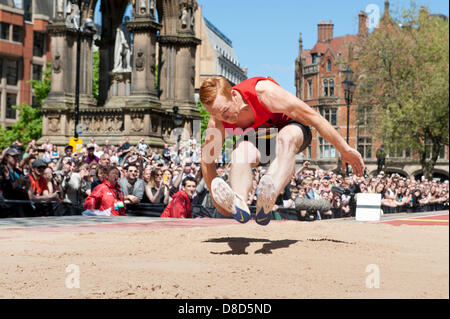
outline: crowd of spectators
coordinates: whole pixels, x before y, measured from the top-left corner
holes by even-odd
[[[33,204],[18,206],[24,216],[34,215],[29,210],[44,209],[34,203],[60,203],[57,207],[60,215],[69,215],[78,214],[82,211],[105,212],[109,215],[126,215],[126,211],[142,203],[163,205],[167,208],[161,217],[192,217],[190,210],[193,204],[213,210],[212,200],[203,178],[200,165],[200,144],[193,136],[176,146],[164,145],[162,150],[152,149],[142,138],[137,145],[131,145],[128,138],[116,145],[111,145],[107,139],[101,147],[92,139],[78,152],[74,152],[73,147],[67,144],[62,152],[58,152],[57,147],[48,140],[38,147],[34,141],[30,142],[26,149],[17,141],[0,153],[0,198],[11,200],[32,200]],[[273,209],[274,216],[282,209],[296,209],[296,198],[323,199],[329,201],[331,209],[326,212],[299,210],[299,219],[309,220],[348,217],[355,215],[355,205],[358,193],[380,193],[383,213],[406,212],[417,212],[448,209],[449,201],[449,181],[440,182],[425,179],[417,180],[402,177],[396,174],[387,174],[381,173],[373,177],[359,177],[311,168],[306,160],[301,167],[293,174],[290,182],[279,196]],[[259,166],[253,169],[253,187],[248,198],[248,206],[256,206],[258,180],[265,174],[266,167]],[[217,160],[217,174],[227,181],[230,166],[225,155]],[[55,206],[47,209],[55,210]]]

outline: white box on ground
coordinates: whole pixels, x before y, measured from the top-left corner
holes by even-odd
[[[381,194],[367,193],[357,193],[356,213],[355,218],[357,221],[379,221],[381,217]]]

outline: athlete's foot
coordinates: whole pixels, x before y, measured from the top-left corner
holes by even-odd
[[[272,218],[272,214],[271,214],[273,206],[276,200],[276,196],[275,187],[272,179],[270,175],[265,175],[261,177],[261,178],[257,188],[258,196],[257,194],[256,214],[255,221],[259,224],[264,226],[268,224]]]
[[[251,214],[249,209],[244,199],[233,191],[229,185],[220,177],[217,177],[212,180],[211,187],[211,192],[214,199],[217,204],[227,211],[231,213],[232,217],[236,219],[239,223],[244,223],[248,222],[251,218]]]

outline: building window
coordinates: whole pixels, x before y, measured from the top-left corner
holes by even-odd
[[[329,95],[329,87],[328,80],[324,80],[323,84],[324,86],[324,94],[322,95],[327,96]]]
[[[336,126],[337,126],[337,109],[335,108],[329,108],[321,107],[319,110],[319,112],[331,125]]]
[[[426,157],[427,159],[431,159],[433,154],[432,150],[433,146],[431,142],[427,142],[426,145],[425,152],[426,150]],[[444,159],[445,157],[445,146],[443,146],[440,151],[440,153],[438,157],[438,159]]]
[[[308,90],[308,99],[312,99],[313,94],[313,90],[312,81],[311,79],[309,80],[307,80]]]
[[[312,64],[316,64],[317,62],[317,56],[318,55],[314,54],[312,56]]]
[[[336,158],[336,150],[334,146],[321,137],[319,137],[319,148],[320,158]]]
[[[18,77],[18,62],[14,60],[6,60],[6,70],[7,84],[10,85],[17,85]]]
[[[328,73],[331,72],[331,62],[329,59],[327,62],[327,71]]]
[[[40,81],[42,78],[42,66],[40,65],[33,64],[32,66],[33,72],[32,79],[35,80]]]
[[[359,137],[358,140],[358,146],[357,148],[362,157],[367,159],[372,158],[372,138],[366,137]]]
[[[406,150],[401,148],[396,145],[389,148],[388,156],[391,158],[409,158],[411,155],[411,151],[408,147]]]
[[[23,41],[22,34],[23,34],[22,32],[23,28],[21,26],[13,25],[13,38],[12,40],[16,42],[21,42]]]
[[[329,96],[334,96],[334,82],[335,81],[331,80],[329,82]]]
[[[1,80],[3,76],[3,59],[0,58],[0,83],[1,85]]]
[[[33,53],[34,56],[38,56],[40,57],[44,55],[45,39],[45,34],[41,32],[34,32]]]
[[[10,119],[16,119],[16,109],[12,108],[13,105],[16,105],[17,95],[8,93],[6,98],[7,102],[6,107],[5,118]]]
[[[32,21],[32,14],[33,10],[32,5],[32,0],[24,0],[23,2],[24,16],[24,20],[27,21]]]
[[[0,39],[9,40],[9,32],[10,24],[2,22],[0,24]]]

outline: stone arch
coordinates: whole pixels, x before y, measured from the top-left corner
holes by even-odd
[[[433,169],[433,177],[439,177],[449,179],[449,173],[446,171],[442,169],[435,169],[437,168]],[[420,169],[415,171],[411,174],[411,177],[415,179],[419,179],[419,177],[423,175],[423,171],[424,170]]]

